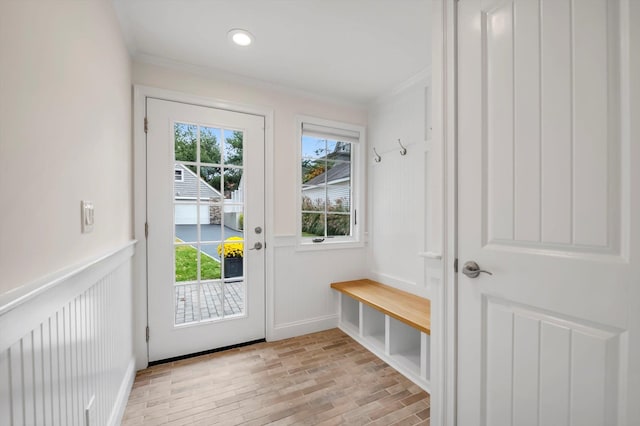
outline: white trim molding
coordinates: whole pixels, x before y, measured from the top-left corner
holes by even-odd
[[[132,52],[133,59],[138,62],[162,67],[182,72],[186,72],[192,74],[210,79],[215,78],[220,80],[243,85],[257,89],[273,91],[325,103],[352,108],[362,108],[366,106],[365,103],[347,99],[342,99],[315,92],[297,89],[253,78],[242,76],[238,74],[225,71],[214,67],[194,65],[171,59],[163,58],[153,55],[136,52]]]
[[[435,425],[453,426],[457,424],[456,412],[457,350],[457,322],[457,278],[454,269],[454,262],[457,256],[457,190],[456,91],[457,79],[456,46],[457,0],[433,0],[432,5],[432,88],[431,92],[432,110],[432,120],[431,143],[438,154],[436,160],[442,164],[440,195],[442,219],[439,229],[442,240],[442,250],[436,250],[442,259],[436,259],[437,256],[423,256],[429,265],[441,264],[441,280],[435,271],[428,284],[431,300],[432,329],[431,362],[431,423]],[[439,243],[431,247],[440,247]]]
[[[334,129],[340,133],[345,132],[352,132],[351,150],[350,201],[351,214],[360,220],[352,220],[352,236],[337,236],[330,239],[323,238],[321,243],[312,243],[309,238],[303,239],[301,234],[302,222],[302,167],[296,167],[296,187],[298,202],[296,210],[296,227],[296,251],[354,248],[364,248],[364,227],[365,205],[364,201],[366,188],[365,160],[367,143],[365,127],[357,124],[325,119],[313,116],[298,114],[295,119],[297,154],[297,165],[302,163],[302,148],[303,126],[324,127]]]
[[[401,83],[397,85],[390,90],[377,97],[373,102],[373,104],[383,104],[398,95],[401,94],[411,88],[418,83],[428,80],[431,76],[431,66],[428,66],[423,69],[407,79]]]
[[[121,424],[136,375],[135,360],[132,356],[128,365],[126,372],[123,377],[107,424],[110,426],[117,426]]]

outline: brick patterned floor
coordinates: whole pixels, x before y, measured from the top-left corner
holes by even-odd
[[[244,311],[244,281],[236,281],[234,282],[207,282],[209,283],[179,285],[175,286],[175,324],[182,324],[202,320],[209,320],[242,314]],[[200,294],[198,299],[198,287],[200,287]]]
[[[430,400],[428,394],[338,329],[326,331],[274,342],[263,343],[155,366],[137,373],[123,420],[123,425],[317,425],[430,425]]]

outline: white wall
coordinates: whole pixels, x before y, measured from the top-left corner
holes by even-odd
[[[0,415],[0,424],[83,424],[84,408],[95,395],[93,424],[118,424],[134,374],[132,343],[132,280],[131,265],[132,203],[131,74],[130,61],[110,0],[60,0],[52,1],[0,1],[0,198],[3,207],[0,211]],[[80,200],[92,200],[96,208],[94,233],[81,235]]]
[[[102,253],[129,240],[132,232],[131,110],[130,61],[111,2],[107,0],[86,1],[58,0],[52,2],[40,1],[0,1],[0,184],[0,197],[3,207],[0,214],[0,295],[46,275]],[[93,201],[95,206],[95,224],[93,233],[81,235],[80,203],[82,199]]]
[[[268,277],[274,288],[266,303],[271,313],[267,320],[267,337],[273,339],[283,338],[337,326],[337,297],[328,285],[333,281],[358,278],[366,275],[366,256],[364,248],[324,251],[300,252],[295,250],[296,215],[299,198],[299,186],[296,180],[298,163],[297,156],[296,115],[305,115],[362,125],[366,125],[366,111],[364,107],[327,101],[309,96],[245,81],[231,81],[225,77],[216,76],[208,70],[196,69],[185,71],[175,64],[153,64],[134,61],[133,78],[135,84],[148,86],[240,104],[272,109],[274,114],[274,163],[270,168],[273,172],[273,228],[271,233],[274,237],[273,245],[267,250],[273,250],[273,266],[272,275]],[[136,342],[137,353],[142,355],[145,347],[143,336],[140,332],[143,328],[146,296],[140,288],[136,302],[138,320]],[[138,360],[138,366],[144,365],[143,355]]]
[[[371,278],[416,294],[429,297],[428,278],[430,273],[424,259],[418,254],[427,251],[439,251],[442,231],[434,226],[434,219],[440,218],[438,212],[441,208],[439,201],[439,151],[434,149],[430,140],[430,125],[427,121],[427,88],[430,84],[430,75],[426,71],[379,100],[369,108],[369,146],[376,149],[382,158],[379,163],[373,160],[373,154],[368,156],[369,209],[369,229],[368,266]],[[406,155],[401,156],[398,138],[407,149]]]

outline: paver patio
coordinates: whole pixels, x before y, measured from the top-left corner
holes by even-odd
[[[244,289],[244,282],[242,280],[224,283],[220,281],[210,282],[200,284],[199,301],[198,300],[198,284],[194,283],[175,286],[175,324],[182,324],[202,320],[213,320],[225,317],[242,314],[244,310],[244,302],[245,298]],[[198,305],[200,308],[198,317]]]

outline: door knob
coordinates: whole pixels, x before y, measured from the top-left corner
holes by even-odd
[[[253,247],[248,250],[261,250],[263,248],[263,244],[260,242],[256,242]]]
[[[463,274],[464,274],[470,278],[477,278],[480,274],[481,273],[486,273],[490,275],[492,275],[492,273],[488,271],[484,270],[482,270],[478,264],[474,261],[467,261],[464,265],[462,270]]]

